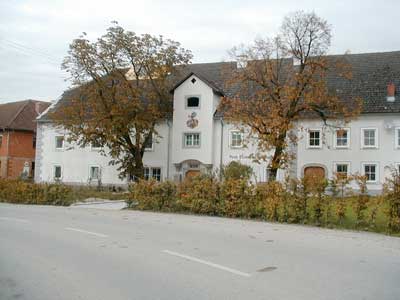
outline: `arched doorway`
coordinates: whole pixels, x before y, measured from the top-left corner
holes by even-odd
[[[187,172],[186,170],[185,178],[190,178],[200,175],[200,170],[188,170]]]
[[[326,176],[325,168],[321,166],[309,166],[304,168],[304,177],[311,178],[309,177],[324,179]]]

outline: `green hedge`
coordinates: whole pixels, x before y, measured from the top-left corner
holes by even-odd
[[[400,233],[400,195],[393,184],[384,195],[371,197],[364,193],[347,196],[329,195],[325,192],[328,183],[325,181],[318,184],[314,182],[307,182],[303,180],[291,180],[284,183],[275,182],[256,184],[250,184],[244,179],[228,179],[220,182],[214,176],[201,175],[180,183],[169,182],[141,181],[131,185],[128,203],[129,207],[141,210],[145,210],[190,213],[208,215],[255,219],[291,223],[316,225],[331,228],[342,228],[366,230],[370,231]]]

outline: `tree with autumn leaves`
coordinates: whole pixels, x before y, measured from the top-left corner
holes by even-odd
[[[320,118],[326,125],[331,120],[342,120],[346,122],[358,115],[361,107],[361,99],[343,99],[329,89],[327,80],[328,76],[344,77],[351,81],[351,70],[345,60],[326,56],[331,42],[331,29],[327,22],[319,17],[314,13],[307,13],[300,11],[286,16],[278,35],[272,38],[258,39],[251,45],[235,47],[230,53],[232,57],[241,67],[229,75],[228,85],[230,90],[234,91],[231,95],[223,98],[220,105],[226,119],[248,129],[249,133],[249,138],[256,137],[258,152],[254,154],[254,159],[269,161],[270,178],[275,179],[279,168],[286,168],[293,156],[289,149],[290,142],[295,145],[299,137],[294,130],[297,122],[302,117]]]
[[[68,94],[67,101],[61,101],[52,115],[54,122],[68,131],[68,139],[82,146],[94,144],[103,146],[101,151],[111,157],[111,164],[117,165],[121,177],[143,178],[143,157],[145,149],[153,137],[157,138],[156,125],[172,114],[172,98],[169,92],[179,69],[190,62],[192,55],[177,42],[146,34],[138,35],[115,24],[104,35],[94,42],[89,41],[85,35],[73,41],[63,66],[70,74],[74,88]],[[219,109],[224,112],[224,119],[249,129],[249,137],[256,137],[258,150],[253,159],[269,161],[270,178],[276,178],[278,169],[287,167],[293,157],[288,146],[297,142],[298,136],[294,130],[298,121],[305,116],[319,118],[326,123],[331,119],[348,121],[360,112],[360,99],[343,99],[328,88],[327,77],[333,75],[351,79],[351,70],[344,60],[326,56],[331,40],[331,27],[314,13],[295,12],[285,18],[278,35],[273,38],[257,39],[252,45],[236,47],[231,51],[232,58],[242,67],[228,72],[227,90],[234,91],[221,100]]]
[[[68,55],[64,60],[63,67],[70,75],[73,87],[58,104],[56,109],[51,115],[56,124],[67,130],[69,142],[74,142],[79,146],[96,145],[101,147],[101,152],[111,157],[110,163],[117,166],[121,178],[131,177],[138,179],[144,177],[143,157],[145,149],[153,139],[158,137],[157,125],[172,114],[171,79],[177,75],[177,66],[187,65],[192,57],[191,52],[182,48],[178,42],[147,34],[138,35],[133,32],[125,30],[115,23],[105,34],[92,43],[85,34],[71,43]]]

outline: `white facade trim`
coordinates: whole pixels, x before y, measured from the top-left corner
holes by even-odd
[[[375,180],[367,180],[367,183],[371,184],[375,184],[379,182],[380,174],[380,169],[379,171],[380,166],[379,162],[373,161],[369,162],[362,162],[361,165],[361,174],[362,176],[366,176],[365,170],[365,166],[372,165],[370,166],[375,166]]]
[[[335,174],[333,173],[337,173],[337,166],[340,165],[347,165],[347,176],[350,176],[352,173],[351,165],[351,161],[335,161],[333,164],[333,172],[332,176]]]
[[[201,95],[197,94],[195,95],[185,95],[185,99],[184,103],[186,111],[187,110],[197,110],[201,109]],[[188,104],[188,99],[194,97],[199,98],[199,105],[194,107],[189,107]]]
[[[322,149],[323,140],[322,137],[322,128],[308,128],[307,131],[307,148],[310,149]],[[310,132],[319,132],[319,145],[311,145],[311,141]]]
[[[53,164],[52,167],[52,179],[53,181],[62,180],[63,178],[64,169],[62,164]],[[55,174],[56,176],[56,168],[59,167],[60,167],[60,171],[61,175],[60,173],[61,176],[57,178],[56,178]]]
[[[400,126],[396,127],[395,128],[395,140],[394,144],[396,149],[400,149]]]
[[[242,149],[244,146],[244,135],[242,131],[237,129],[231,129],[233,130],[229,130],[229,146],[233,149]],[[233,144],[233,139],[232,135],[235,133],[239,133],[241,137],[241,145],[235,146]]]
[[[346,128],[335,129],[333,143],[335,148],[338,149],[349,149],[351,146],[351,132],[350,128],[346,127]],[[341,130],[343,130],[347,131],[347,145],[338,145],[337,142],[337,132]]]
[[[65,147],[65,136],[63,135],[56,135],[54,139],[54,147],[56,151],[64,151]],[[62,146],[60,147],[58,147],[58,143],[59,139],[62,139]]]
[[[365,128],[361,128],[361,149],[379,149],[379,133],[378,128],[374,127],[363,127]],[[365,145],[365,131],[367,131],[368,130],[374,130],[375,133],[374,138],[374,145]]]

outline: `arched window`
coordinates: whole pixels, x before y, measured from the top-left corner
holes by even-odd
[[[188,97],[186,100],[186,107],[191,108],[198,108],[200,105],[200,99],[201,98],[197,97],[191,96],[193,97]]]

